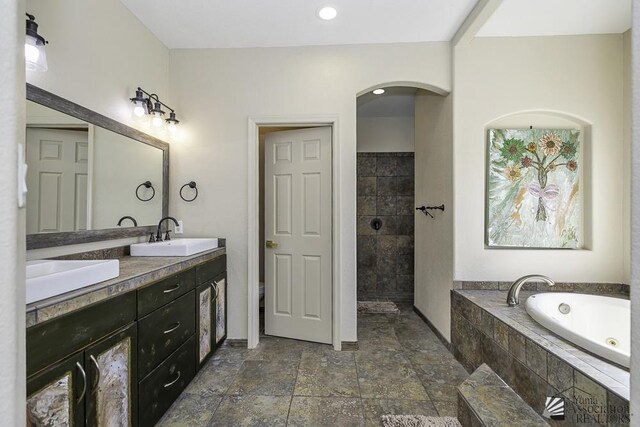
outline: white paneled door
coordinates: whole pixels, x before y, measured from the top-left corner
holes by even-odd
[[[87,226],[88,144],[88,133],[87,129],[72,130],[27,128],[26,158],[29,166],[27,172],[27,234],[86,230]]]
[[[324,343],[332,343],[332,224],[331,127],[320,127],[307,129],[268,133],[265,140],[265,334]]]

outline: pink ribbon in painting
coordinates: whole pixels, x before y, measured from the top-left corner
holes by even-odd
[[[560,191],[559,186],[552,184],[548,184],[545,188],[541,188],[540,184],[536,180],[530,184],[528,188],[528,192],[534,196],[544,201],[554,200],[559,195]]]

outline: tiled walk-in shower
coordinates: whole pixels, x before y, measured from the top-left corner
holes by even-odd
[[[357,282],[357,297],[359,301],[383,300],[413,302],[414,259],[414,153],[357,153]],[[377,231],[371,223],[377,218],[380,222]]]

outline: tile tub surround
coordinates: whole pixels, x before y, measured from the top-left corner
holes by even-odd
[[[359,301],[374,300],[413,301],[414,247],[414,153],[357,153],[357,254],[358,282],[357,295]],[[381,218],[383,227],[377,232],[369,225],[374,218]]]
[[[558,282],[552,287],[544,282],[538,282],[533,281],[523,284],[522,291],[566,292],[576,292],[598,294],[614,294],[629,295],[630,289],[629,285],[616,283],[580,283]],[[456,290],[497,290],[508,291],[514,282],[502,281],[454,281],[453,288]]]
[[[119,258],[120,264],[120,275],[116,278],[27,305],[26,322],[28,327],[50,320],[62,315],[116,295],[137,289],[165,277],[226,254],[226,247],[221,247],[187,257],[136,257],[126,256]]]
[[[623,413],[612,416],[608,421],[603,414],[595,420],[602,425],[624,425],[625,417],[628,413],[630,375],[628,371],[589,354],[538,324],[527,314],[524,305],[526,298],[540,291],[523,291],[520,295],[520,305],[512,308],[506,305],[506,291],[484,290],[452,290],[452,345],[455,356],[468,371],[473,371],[483,363],[487,364],[503,379],[540,415],[543,410],[546,397],[561,392],[571,401],[567,403],[568,419],[579,417],[589,418],[589,413],[602,406]]]
[[[548,426],[547,422],[528,405],[496,374],[486,365],[486,364],[482,364],[473,374],[458,387],[458,417],[462,426],[503,426],[514,425],[517,419],[519,425],[525,425],[529,427],[541,427]]]

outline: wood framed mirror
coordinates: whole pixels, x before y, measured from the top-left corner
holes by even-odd
[[[147,134],[32,85],[27,84],[27,125],[25,151],[28,166],[27,175],[27,250],[141,236],[154,232],[160,218],[168,215],[169,177],[169,144]]]

